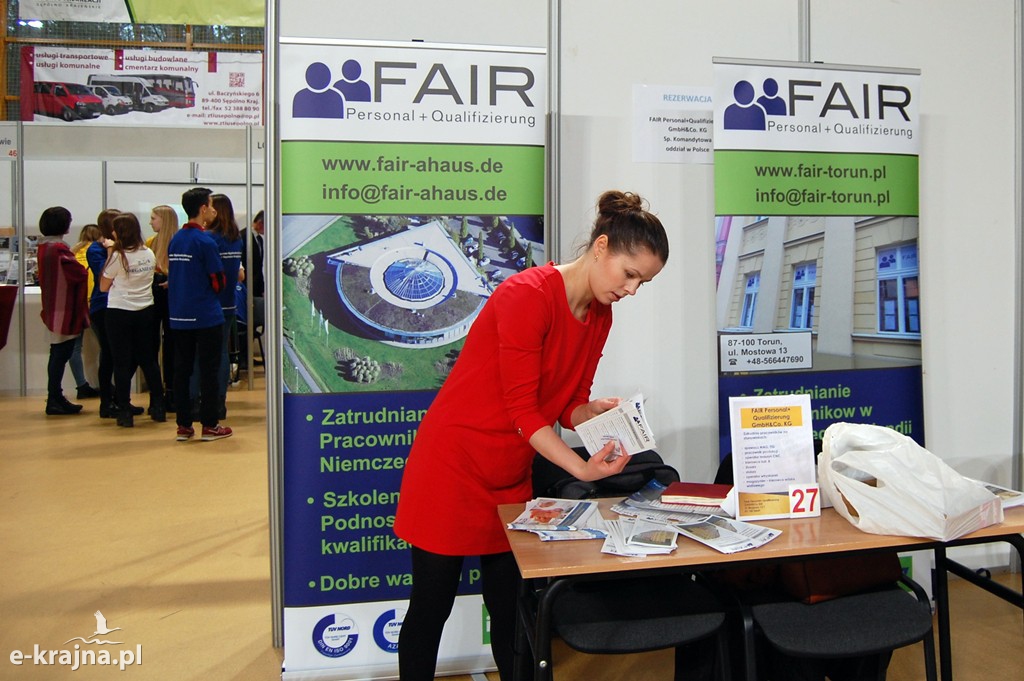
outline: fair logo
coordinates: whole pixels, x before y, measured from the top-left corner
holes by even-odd
[[[473,64],[456,67],[442,63],[422,64],[412,61],[374,61],[368,73],[364,73],[363,65],[355,59],[346,59],[339,68],[320,61],[309,63],[304,74],[305,86],[292,97],[292,118],[324,119],[366,118],[354,104],[379,104],[385,100],[417,105],[429,101],[452,107],[499,106],[499,98],[504,105],[511,101],[529,108],[535,107],[530,95],[536,81],[533,71],[523,66]]]
[[[125,643],[119,639],[123,636],[113,633],[121,631],[121,627],[110,627],[101,611],[97,610],[94,614],[95,620],[95,629],[90,636],[74,636],[61,645],[66,646],[74,641],[81,641],[68,648],[46,649],[35,643],[31,652],[15,650],[10,653],[9,659],[11,664],[18,666],[30,664],[34,666],[52,666],[69,667],[72,671],[91,666],[111,666],[123,671],[129,666],[142,664],[142,646],[138,643],[134,650],[126,648],[118,649],[105,648],[101,646],[119,646]]]
[[[773,120],[795,117],[814,120],[834,115],[848,122],[872,120],[910,122],[911,91],[907,86],[881,83],[846,83],[839,81],[830,83],[819,80],[787,80],[781,86],[775,78],[768,77],[756,85],[747,80],[738,80],[733,87],[733,102],[724,109],[723,126],[726,130],[770,131],[774,128]]]

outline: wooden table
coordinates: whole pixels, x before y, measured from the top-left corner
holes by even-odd
[[[936,550],[935,596],[939,627],[941,679],[952,680],[947,578],[948,571],[961,576],[1024,609],[1024,596],[993,582],[986,583],[970,570],[946,557],[946,547],[1002,541],[1010,542],[1024,559],[1024,506],[1007,510],[1003,523],[983,529],[951,542],[909,537],[870,534],[860,531],[832,509],[824,509],[820,517],[761,521],[756,523],[781,530],[781,535],[763,547],[733,554],[723,554],[696,542],[681,538],[677,549],[671,554],[634,558],[600,553],[601,541],[542,542],[531,532],[505,530],[524,581],[517,625],[521,630],[520,643],[528,639],[534,650],[535,681],[551,679],[551,594],[557,595],[559,582],[574,579],[610,579],[639,576],[648,571],[691,571],[721,569],[763,562],[781,562],[838,553],[864,553],[888,550]],[[498,510],[502,522],[506,525],[523,511],[524,504],[501,505]],[[527,596],[533,594],[525,580],[547,579],[547,586],[541,589],[534,605],[526,604]],[[601,513],[608,519],[616,516],[609,509],[618,499],[600,500]],[[528,658],[524,646],[520,645],[520,665]]]

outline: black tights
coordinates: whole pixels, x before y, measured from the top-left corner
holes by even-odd
[[[436,554],[412,546],[412,566],[413,584],[408,609],[401,628],[398,653],[400,681],[431,681],[434,677],[439,647],[443,628],[452,610],[462,571],[463,557]],[[516,612],[515,607],[519,581],[519,571],[511,552],[481,556],[481,570],[483,599],[490,616],[490,635],[492,652],[502,681],[512,681]]]

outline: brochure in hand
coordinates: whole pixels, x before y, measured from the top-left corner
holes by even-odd
[[[508,524],[509,529],[533,531],[574,531],[586,526],[590,515],[596,512],[598,505],[596,501],[574,500],[540,497],[527,502],[525,509],[515,520]]]
[[[644,399],[640,392],[629,399],[621,401],[618,406],[588,420],[577,426],[575,430],[590,455],[594,455],[604,447],[608,441],[616,441],[621,444],[622,454],[630,455],[656,447],[655,439],[646,418],[644,410]]]

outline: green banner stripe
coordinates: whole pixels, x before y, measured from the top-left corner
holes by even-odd
[[[266,4],[264,0],[218,0],[214,3],[204,0],[126,0],[126,7],[133,21],[140,23],[165,24],[194,24],[206,26],[224,25],[229,26],[260,27],[265,25]]]
[[[916,216],[919,212],[919,160],[917,156],[877,154],[722,150],[715,152],[715,210],[717,215],[875,215]]]
[[[541,215],[544,210],[544,186],[538,179],[544,176],[544,148],[537,146],[463,145],[310,141],[289,141],[281,144],[282,208],[284,214],[396,214]]]

